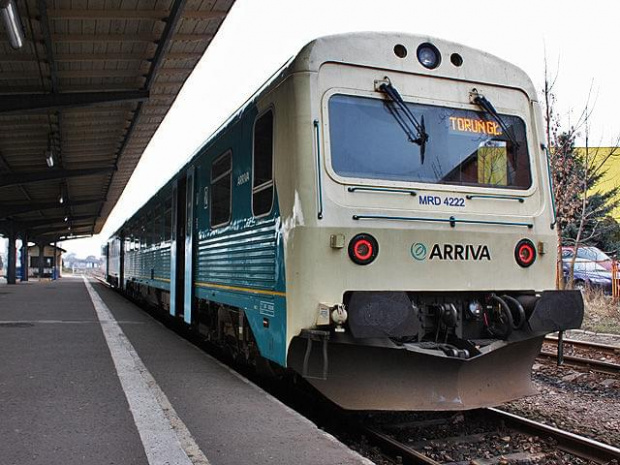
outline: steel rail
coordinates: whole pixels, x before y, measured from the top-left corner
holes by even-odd
[[[594,359],[564,355],[563,360],[564,364],[577,367],[586,367],[594,371],[609,374],[620,374],[620,365]],[[538,357],[557,359],[557,353],[545,351],[541,351]]]
[[[508,425],[527,434],[534,434],[538,436],[551,437],[557,441],[559,449],[582,458],[588,459],[600,464],[605,464],[614,459],[620,460],[620,449],[603,443],[532,420],[494,408],[489,408],[485,410]]]
[[[391,456],[401,458],[402,463],[416,465],[441,465],[441,463],[434,460],[393,438],[372,428],[362,427],[362,433],[382,450],[387,452]]]
[[[566,453],[601,464],[605,464],[614,459],[620,459],[620,449],[597,441],[532,420],[495,408],[488,408],[479,410],[495,421],[523,434],[545,438],[553,438],[557,443],[557,448]],[[407,464],[438,465],[443,463],[428,457],[414,448],[395,439],[388,435],[373,428],[360,426],[361,432],[385,454],[399,463]]]
[[[564,344],[568,344],[571,345],[585,348],[589,348],[599,350],[602,352],[614,354],[620,354],[620,346],[602,344],[600,343],[571,339],[563,339]],[[544,342],[550,343],[558,343],[558,338],[553,336],[546,336]]]

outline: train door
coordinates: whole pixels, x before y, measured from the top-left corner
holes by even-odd
[[[119,289],[124,290],[125,288],[124,276],[125,264],[125,251],[126,243],[125,232],[121,230],[120,236],[118,239],[119,243],[118,260],[119,271],[118,269],[119,276],[117,285]]]
[[[194,166],[187,171],[186,186],[186,200],[185,204],[186,208],[185,219],[185,236],[184,240],[185,244],[184,249],[185,258],[184,289],[184,320],[187,324],[191,324],[192,320],[193,288],[193,253],[194,209]]]
[[[170,282],[170,314],[173,316],[179,316],[184,314],[184,309],[185,245],[186,198],[186,181],[184,177],[176,181],[172,191],[172,230],[171,253]]]

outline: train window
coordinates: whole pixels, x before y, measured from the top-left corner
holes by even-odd
[[[163,240],[163,216],[160,214],[161,210],[161,206],[158,204],[158,208],[155,214],[154,227],[154,241],[155,245],[160,245]]]
[[[152,213],[148,213],[146,218],[146,222],[144,230],[144,232],[146,240],[146,248],[148,248],[152,246],[153,242],[153,217]]]
[[[232,197],[231,193],[232,183],[232,152],[229,151],[218,158],[212,163],[211,170],[211,203],[210,201],[211,223],[211,227],[219,227],[229,223],[231,216],[231,201]]]
[[[252,207],[254,216],[259,216],[267,214],[271,211],[273,202],[273,111],[270,110],[257,119],[254,128],[253,163]]]
[[[145,249],[147,248],[148,240],[147,241],[148,230],[147,226],[148,224],[148,220],[145,216],[141,218],[140,217],[140,222],[142,225],[140,228],[139,234],[139,238],[140,250]]]
[[[477,155],[477,183],[484,185],[506,186],[508,182],[508,174],[507,170],[508,164],[508,143],[504,141],[499,141],[492,139],[481,143],[478,148]]]
[[[168,241],[172,239],[172,200],[169,196],[165,201],[164,212],[164,241]]]
[[[408,107],[419,121],[424,121],[428,140],[424,145],[424,151],[420,145],[410,142],[409,130],[399,118],[400,114],[388,101],[355,96],[333,95],[329,103],[331,154],[332,167],[337,174],[344,177],[398,181],[516,189],[528,189],[531,185],[530,163],[524,121],[515,116],[501,115],[506,127],[502,128],[492,116],[483,112],[452,108],[408,103]]]

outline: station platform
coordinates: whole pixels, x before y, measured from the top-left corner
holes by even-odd
[[[98,282],[77,277],[65,277],[54,282],[36,281],[0,286],[0,448],[0,463],[4,465],[53,464],[189,465],[289,464],[302,465],[373,463],[348,448],[310,422],[170,330],[118,294]]]

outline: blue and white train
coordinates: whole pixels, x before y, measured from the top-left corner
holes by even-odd
[[[109,239],[107,280],[123,292],[163,310],[247,363],[277,368],[303,376],[325,396],[345,408],[368,410],[459,410],[494,405],[532,393],[531,368],[546,333],[581,326],[583,306],[580,292],[554,291],[557,250],[554,211],[539,102],[531,81],[520,69],[489,54],[443,40],[404,34],[354,33],[316,39],[301,50],[196,152],[195,156]]]

